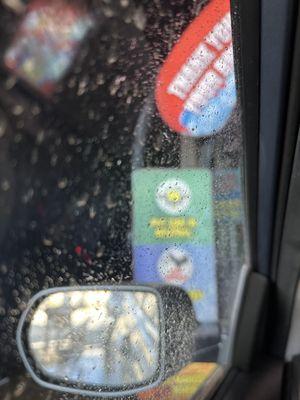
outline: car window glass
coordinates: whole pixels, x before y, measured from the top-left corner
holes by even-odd
[[[52,287],[108,283],[168,284],[182,287],[191,297],[198,324],[194,333],[196,346],[193,362],[158,387],[141,393],[138,398],[190,399],[203,383],[226,359],[220,355],[230,340],[232,333],[232,314],[240,272],[245,260],[245,247],[242,175],[243,146],[235,76],[229,0],[87,1],[47,0],[17,1],[3,0],[0,4],[0,219],[0,378],[8,374],[18,381],[24,379],[15,344],[15,333],[20,314],[31,297],[40,290]],[[24,393],[33,383],[25,380]]]

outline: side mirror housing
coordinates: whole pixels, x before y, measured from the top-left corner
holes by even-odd
[[[34,380],[42,386],[49,389],[88,396],[108,397],[129,396],[141,391],[152,388],[179,370],[191,361],[194,346],[193,333],[196,327],[196,320],[191,301],[185,291],[178,287],[168,286],[150,286],[120,285],[104,286],[94,286],[57,288],[41,291],[32,298],[21,317],[17,331],[17,343],[20,354],[26,368]]]

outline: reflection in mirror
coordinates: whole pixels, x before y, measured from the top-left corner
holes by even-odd
[[[152,292],[135,292],[123,290],[96,290],[79,290],[60,292],[48,295],[36,308],[28,330],[28,343],[31,354],[41,372],[55,380],[108,387],[112,387],[138,385],[154,379],[157,373],[160,353],[159,311],[158,300]]]

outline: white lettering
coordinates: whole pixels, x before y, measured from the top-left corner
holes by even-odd
[[[226,77],[232,72],[234,67],[233,50],[232,43],[221,55],[216,61],[214,64],[214,68],[219,72],[225,77]]]
[[[188,100],[185,104],[185,109],[195,112],[199,111],[199,107],[200,107],[206,104],[208,100],[214,97],[216,93],[221,87],[224,82],[222,78],[214,71],[208,71],[200,81],[192,92]]]
[[[223,82],[222,78],[218,74],[212,70],[206,73],[198,83],[197,82],[215,58],[216,54],[213,49],[209,48],[202,41],[179,71],[167,89],[167,92],[183,100],[187,98],[190,92],[192,91],[191,95],[186,104],[187,109],[194,110],[206,102],[215,95],[217,86],[221,86]],[[223,51],[226,45],[228,47],[215,62],[213,66],[217,71],[225,77],[233,70],[233,55],[232,44],[231,20],[230,13],[227,13],[214,27],[212,31],[205,37],[204,41],[217,51]]]
[[[221,51],[225,44],[231,41],[232,39],[231,25],[230,18],[230,14],[228,13],[220,22],[215,25],[213,29],[205,38],[206,43],[213,47],[219,51]]]
[[[192,89],[195,84],[199,78],[215,57],[215,54],[205,46],[206,45],[201,43],[193,53],[175,77],[175,78],[168,87],[167,92],[176,96],[184,100]]]

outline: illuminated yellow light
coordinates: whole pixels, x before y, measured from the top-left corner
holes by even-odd
[[[170,190],[167,194],[167,199],[171,202],[176,203],[181,200],[181,196],[180,192],[179,192],[176,190]]]

